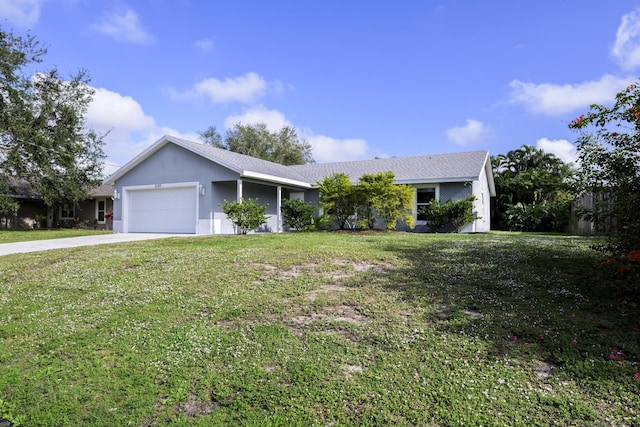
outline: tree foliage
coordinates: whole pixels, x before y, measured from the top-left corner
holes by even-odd
[[[411,186],[394,184],[395,174],[389,171],[375,174],[364,174],[359,179],[359,184],[356,193],[359,198],[358,215],[366,228],[373,229],[378,221],[382,220],[386,229],[391,230],[395,229],[399,220],[412,229],[414,225],[413,211],[414,191]]]
[[[585,218],[599,224],[608,223],[608,249],[621,253],[640,248],[640,170],[640,88],[635,83],[616,95],[615,102],[611,108],[600,105],[592,105],[589,112],[572,121],[569,127],[580,132],[577,142],[580,165],[578,184],[581,190],[601,196],[602,201],[593,208],[584,212]]]
[[[572,187],[574,172],[572,168],[554,155],[524,144],[522,147],[492,158],[492,163],[497,196],[492,211],[492,228],[526,231],[560,231],[570,220],[570,203],[574,198]]]
[[[249,231],[254,230],[266,223],[269,216],[265,215],[266,209],[269,205],[261,205],[257,203],[257,199],[247,198],[249,199],[244,200],[229,202],[224,199],[224,203],[219,205],[225,214],[231,221],[239,234],[247,234]]]
[[[352,228],[357,227],[372,229],[382,220],[384,228],[390,230],[394,229],[399,221],[411,228],[414,226],[413,210],[414,190],[411,186],[394,184],[395,176],[392,171],[373,174],[365,174],[360,177],[358,184],[353,184],[345,173],[337,173],[326,178],[318,184],[320,194],[319,205],[324,211],[324,215],[337,224],[340,229],[345,229],[348,225]]]
[[[89,84],[89,76],[85,70],[64,80],[56,69],[32,74],[27,72],[40,62],[47,51],[33,36],[23,38],[0,29],[0,180],[5,183],[9,177],[29,182],[33,190],[40,195],[48,206],[76,202],[87,197],[89,190],[101,182],[102,168],[105,155],[103,151],[103,136],[86,127],[85,115],[94,93]],[[8,206],[4,191],[0,197],[0,205]]]
[[[294,128],[286,126],[275,132],[268,131],[266,123],[249,124],[247,125],[236,123],[233,128],[227,131],[224,141],[215,126],[211,126],[206,130],[200,133],[200,138],[203,142],[216,147],[285,165],[297,165],[314,162],[312,155],[311,145],[303,139],[299,138]]]
[[[336,223],[341,230],[345,229],[349,219],[356,214],[359,200],[357,193],[357,188],[351,182],[348,175],[341,173],[337,173],[327,177],[318,183],[318,187],[320,195],[319,200],[319,206],[323,211],[323,215],[329,218],[331,221]]]
[[[299,231],[310,231],[315,228],[314,217],[315,207],[313,203],[305,202],[301,199],[284,199],[282,202],[281,211],[283,215],[283,222],[286,227]]]
[[[199,137],[202,142],[209,145],[213,146],[217,148],[226,148],[222,140],[222,137],[215,126],[210,126],[204,131],[199,132]]]

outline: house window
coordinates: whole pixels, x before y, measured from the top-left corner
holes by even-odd
[[[99,199],[97,200],[96,201],[96,217],[99,224],[104,224],[105,222],[106,204],[106,200],[104,199]]]
[[[429,205],[432,200],[436,199],[436,188],[418,188],[417,191],[416,203],[417,219],[419,221],[424,221],[425,219],[421,212],[421,208]]]
[[[75,205],[70,205],[66,204],[61,207],[60,208],[60,215],[59,213],[60,220],[73,220],[75,216]]]

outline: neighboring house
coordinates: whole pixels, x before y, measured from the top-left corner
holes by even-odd
[[[464,228],[463,232],[487,232],[490,228],[490,196],[496,196],[488,151],[484,151],[321,164],[286,166],[172,136],[164,136],[109,177],[104,183],[114,187],[114,219],[113,228],[115,232],[146,232],[204,234],[232,234],[235,230],[220,207],[223,202],[257,197],[259,204],[268,204],[266,214],[271,216],[261,231],[282,232],[281,200],[297,198],[316,203],[319,196],[316,183],[329,175],[339,172],[347,173],[354,183],[362,174],[392,171],[398,184],[410,184],[416,188],[414,215],[418,219],[415,231],[427,231],[425,224],[417,215],[417,208],[435,198],[458,200],[471,194],[475,195],[474,210],[479,218]]]
[[[9,183],[10,191],[9,196],[19,202],[19,208],[17,212],[0,215],[0,228],[33,228],[63,226],[74,226],[81,223],[97,229],[111,229],[111,221],[105,213],[113,211],[113,186],[103,185],[92,190],[87,199],[74,205],[65,205],[52,209],[48,209],[40,195],[36,193],[28,182],[24,180],[11,179]]]

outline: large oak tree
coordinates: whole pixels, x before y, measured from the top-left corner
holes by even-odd
[[[49,207],[78,201],[86,197],[90,189],[101,182],[104,156],[102,135],[86,128],[85,114],[92,99],[93,91],[89,84],[89,76],[85,70],[63,79],[58,70],[35,71],[46,53],[46,48],[31,35],[23,37],[0,28],[0,187],[0,209],[6,212],[17,209],[16,203],[7,197],[9,181],[26,181]]]
[[[220,148],[285,165],[297,165],[314,162],[312,155],[311,145],[306,141],[298,136],[294,128],[286,126],[275,132],[269,131],[265,123],[249,124],[236,123],[232,128],[228,130],[223,143],[223,138],[214,126],[210,126],[207,130],[200,132],[200,139],[205,143]]]

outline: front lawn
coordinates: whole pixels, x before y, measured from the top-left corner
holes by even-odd
[[[467,235],[304,233],[295,234],[178,238],[0,257],[0,417],[28,426],[281,425],[317,426],[372,425],[488,426],[492,425],[631,426],[640,424],[639,310],[635,296],[615,270],[605,271],[601,256],[590,249],[591,240],[577,237],[516,234]]]
[[[78,229],[68,229],[63,228],[59,229],[15,229],[0,229],[0,244],[4,243],[8,243],[26,241],[45,240],[72,237],[77,237],[96,234],[112,233],[112,231],[100,230]]]

